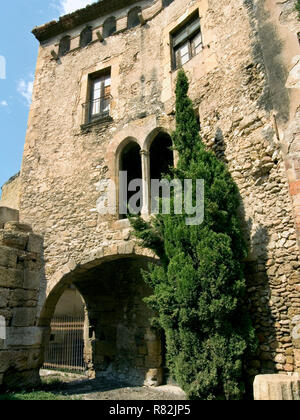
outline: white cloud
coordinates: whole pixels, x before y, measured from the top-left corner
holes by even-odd
[[[33,82],[33,76],[31,76],[29,81],[23,80],[25,79],[20,79],[17,84],[17,91],[25,98],[28,105],[32,104],[31,103],[32,98]]]
[[[86,6],[95,2],[95,0],[59,0],[59,6],[58,4],[59,11],[63,14],[67,14],[79,9],[86,7]]]
[[[6,100],[2,100],[1,102],[0,100],[0,106],[4,106],[4,107],[8,106],[8,104]]]

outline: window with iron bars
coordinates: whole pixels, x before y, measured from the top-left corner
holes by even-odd
[[[89,95],[90,99],[87,103],[83,104],[84,116],[84,123],[92,123],[110,116],[111,100],[111,77],[110,73],[108,73],[103,75],[95,77],[90,77],[90,93]]]
[[[201,52],[203,48],[203,44],[200,23],[199,14],[191,18],[184,26],[177,30],[171,35],[172,41],[173,63],[173,68],[177,69],[181,67],[186,63],[193,57]]]

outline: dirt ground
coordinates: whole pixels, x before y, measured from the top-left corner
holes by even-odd
[[[155,388],[145,387],[130,387],[127,385],[109,380],[97,379],[90,380],[86,377],[77,375],[58,373],[52,373],[43,371],[42,373],[43,383],[51,385],[51,391],[61,393],[71,398],[69,399],[94,400],[111,400],[115,401],[120,400],[166,400],[170,401],[177,400],[184,400],[186,399],[185,395],[181,389],[175,386],[170,385],[166,385]]]

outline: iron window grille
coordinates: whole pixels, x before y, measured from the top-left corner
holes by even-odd
[[[108,94],[87,102],[82,105],[83,109],[83,123],[90,123],[110,116],[110,108],[112,97],[110,94]]]

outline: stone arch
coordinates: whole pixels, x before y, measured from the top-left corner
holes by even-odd
[[[118,379],[125,379],[134,384],[157,384],[162,382],[162,344],[160,334],[151,327],[150,320],[153,315],[152,311],[143,303],[143,298],[152,292],[143,280],[139,270],[147,268],[149,262],[158,262],[157,258],[148,250],[139,248],[132,242],[117,245],[96,250],[78,264],[71,261],[53,277],[49,285],[48,296],[40,317],[39,326],[48,328],[57,302],[67,285],[73,283],[77,288],[85,300],[88,323],[85,334],[86,348],[86,359],[91,371],[99,377],[105,376],[107,372]]]
[[[116,18],[113,16],[112,16],[105,20],[105,21],[103,25],[103,37],[106,38],[112,35],[116,32],[117,27]]]
[[[59,50],[58,55],[61,57],[65,55],[70,51],[71,43],[71,38],[68,34],[67,36],[64,36],[60,41],[59,46]]]
[[[141,149],[140,143],[137,138],[130,136],[129,136],[125,138],[120,142],[118,142],[118,144],[115,150],[114,154],[116,163],[115,164],[116,169],[117,173],[118,174],[120,166],[120,160],[122,153],[127,146],[131,143],[136,143]]]
[[[93,36],[92,31],[92,27],[88,26],[89,27],[84,28],[80,35],[80,48],[83,48],[92,42],[92,38]]]
[[[146,137],[143,142],[142,146],[142,150],[149,152],[152,142],[154,141],[158,134],[163,133],[164,133],[170,136],[171,138],[171,131],[167,129],[164,127],[157,127],[150,131],[150,132]]]
[[[127,242],[119,245],[114,245],[107,247],[103,247],[93,251],[81,261],[78,263],[71,259],[70,261],[54,274],[48,283],[46,300],[41,311],[38,322],[38,326],[44,327],[48,327],[51,319],[53,315],[54,309],[59,298],[67,286],[72,283],[72,277],[75,272],[83,273],[105,262],[112,261],[121,258],[127,258],[131,257],[155,259],[158,260],[154,253],[152,251],[142,248],[131,242]]]
[[[128,19],[127,28],[130,29],[135,27],[139,25],[140,24],[139,15],[140,11],[141,13],[141,7],[135,7],[131,9],[128,14]]]

